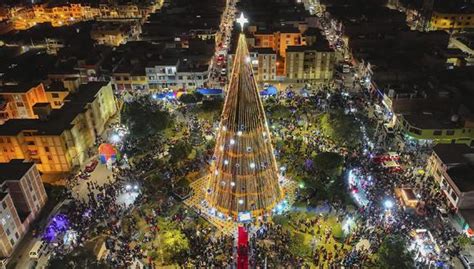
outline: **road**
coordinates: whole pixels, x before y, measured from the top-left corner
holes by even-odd
[[[210,69],[209,87],[213,88],[214,87],[218,88],[223,87],[226,81],[227,75],[221,72],[223,70],[227,70],[226,65],[226,61],[229,48],[230,44],[231,35],[234,23],[236,10],[235,6],[238,0],[226,0],[226,7],[221,18],[220,28],[217,34],[215,48],[215,52],[211,60]],[[219,58],[220,55],[222,55],[220,59]]]

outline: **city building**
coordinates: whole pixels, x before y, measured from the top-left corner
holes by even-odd
[[[35,164],[31,162],[24,162],[24,160],[14,159],[7,163],[0,163],[0,201],[1,205],[0,212],[0,255],[3,257],[9,257],[30,227],[32,223],[38,216],[41,210],[47,201],[47,197],[40,174]]]
[[[122,4],[103,4],[97,5],[91,2],[90,4],[80,3],[59,3],[51,2],[40,4],[35,4],[31,6],[25,6],[20,8],[14,7],[10,9],[10,19],[15,30],[26,30],[40,23],[49,23],[54,27],[61,27],[74,24],[83,21],[96,20],[129,22],[138,21],[146,17],[156,9],[157,5],[154,3],[143,1],[143,3],[137,4],[130,3]]]
[[[451,7],[443,7],[441,6],[432,11],[430,22],[430,29],[435,30],[460,30],[474,28],[474,7],[471,2],[471,4],[464,5],[464,9],[462,6]]]
[[[468,66],[474,66],[474,34],[470,33],[464,33],[462,34],[452,35],[450,39],[449,47],[458,49],[465,53],[464,62],[465,60],[464,64]]]
[[[177,70],[179,63],[179,59],[175,58],[165,58],[155,62],[150,62],[146,67],[146,73],[149,84],[149,88],[151,89],[166,88],[174,86],[177,86],[176,80]]]
[[[474,173],[474,149],[462,144],[439,144],[434,147],[432,155],[428,158],[426,170],[428,175],[432,177],[438,186],[440,186],[442,192],[445,196],[452,211],[456,213],[454,218],[464,231],[474,227]]]
[[[191,62],[185,61],[180,62],[177,70],[176,81],[177,87],[183,89],[193,89],[201,87],[204,87],[205,83],[207,83],[209,76],[209,65],[204,65],[194,64]]]
[[[33,107],[38,103],[44,103],[48,101],[43,84],[34,82],[30,83],[25,83],[5,85],[0,86],[0,124],[9,119],[33,119],[38,117],[34,114]]]
[[[456,115],[452,116],[443,113],[439,114],[430,112],[424,112],[426,113],[403,115],[398,116],[398,127],[404,134],[408,140],[416,140],[418,143],[451,144],[459,143],[468,145],[472,147],[474,146],[474,124],[471,120],[463,119]]]
[[[0,162],[8,162],[13,159],[27,159],[36,163],[41,172],[69,172],[75,167],[85,163],[89,155],[88,150],[94,145],[97,136],[104,131],[106,122],[116,113],[117,107],[110,82],[92,82],[81,85],[77,91],[67,97],[60,109],[53,109],[49,103],[37,103],[33,109],[39,119],[14,119],[6,121],[0,128]]]
[[[336,54],[333,49],[329,48],[328,44],[324,44],[322,40],[311,46],[289,46],[287,49],[285,62],[286,66],[286,81],[300,83],[312,83],[328,81],[332,79],[334,71],[334,67],[336,62]]]
[[[257,82],[276,81],[277,79],[277,53],[270,48],[251,48],[250,53],[251,61],[255,78]],[[232,68],[231,67],[231,63],[228,63],[228,69]]]
[[[136,23],[132,23],[104,22],[100,22],[93,27],[90,34],[92,39],[98,44],[102,45],[115,46],[115,47],[125,43],[130,40],[137,39],[139,34],[141,33],[141,28],[140,24]]]

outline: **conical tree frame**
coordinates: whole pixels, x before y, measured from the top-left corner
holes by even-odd
[[[257,216],[270,212],[283,197],[283,192],[279,184],[279,175],[264,109],[253,73],[245,35],[240,34],[230,80],[228,87],[216,141],[216,145],[207,188],[206,199],[209,204],[220,212],[230,215],[236,218],[240,212],[251,212],[252,216]]]

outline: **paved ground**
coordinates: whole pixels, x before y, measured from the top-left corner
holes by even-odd
[[[101,164],[99,163],[94,171],[92,172],[90,177],[86,180],[80,180],[78,185],[73,188],[73,194],[75,198],[84,199],[84,200],[88,200],[87,193],[88,193],[87,186],[87,182],[94,182],[100,186],[104,185],[106,183],[110,180],[115,181],[114,176],[111,170],[107,169],[106,165],[105,164]],[[96,194],[100,191],[96,190],[95,189],[95,194]]]

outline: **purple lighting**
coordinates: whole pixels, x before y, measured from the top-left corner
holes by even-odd
[[[68,229],[69,223],[69,222],[66,216],[61,214],[59,214],[52,218],[50,223],[49,224],[46,228],[43,235],[43,239],[49,242],[51,242],[55,240],[58,234],[64,232]]]

